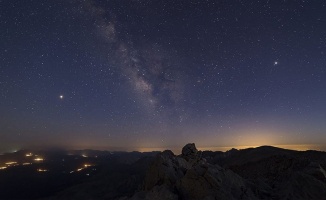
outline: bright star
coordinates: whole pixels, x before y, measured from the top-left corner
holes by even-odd
[[[62,99],[65,97],[62,95],[60,95],[59,98]]]
[[[275,60],[274,65],[278,65],[278,61],[276,61]]]

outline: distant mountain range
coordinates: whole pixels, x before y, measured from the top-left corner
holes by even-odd
[[[306,200],[311,199],[321,200],[326,199],[326,152],[312,151],[297,151],[278,148],[270,146],[265,146],[240,150],[234,149],[225,152],[215,151],[197,151],[195,144],[188,144],[183,147],[181,155],[176,155],[171,151],[143,153],[137,152],[114,152],[87,150],[68,152],[56,154],[56,160],[53,155],[51,160],[57,163],[55,167],[50,164],[43,165],[50,169],[49,174],[43,173],[42,180],[55,182],[43,194],[31,193],[19,194],[15,193],[15,188],[11,189],[11,193],[7,192],[0,199],[45,199],[49,200],[64,199],[101,199],[124,200],[139,200],[143,199],[152,200],[220,200],[241,199],[245,200],[262,199]],[[12,178],[23,188],[22,179],[8,176],[13,169],[0,170],[0,190],[7,187],[5,180]],[[82,162],[91,162],[91,167],[86,167],[79,171],[75,170],[71,173],[62,173],[68,171],[67,166],[73,169],[77,167],[72,165],[78,161]],[[36,173],[35,177],[31,175],[30,180],[38,180],[40,173]],[[58,162],[66,167],[57,167]],[[20,169],[24,166],[16,166],[16,170]],[[17,187],[17,192],[23,189]],[[35,167],[42,167],[36,163]],[[40,187],[39,183],[34,187]]]

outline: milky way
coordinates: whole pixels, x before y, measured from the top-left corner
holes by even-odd
[[[176,58],[171,55],[173,52],[170,53],[156,43],[149,43],[146,41],[141,42],[141,44],[135,44],[134,38],[121,38],[116,27],[123,26],[116,18],[114,14],[110,9],[106,10],[96,6],[94,1],[87,1],[81,6],[84,6],[87,12],[91,13],[97,22],[96,26],[100,34],[107,43],[108,49],[110,49],[110,53],[108,53],[108,59],[109,61],[113,60],[121,72],[134,88],[143,103],[144,104],[155,109],[155,112],[161,112],[166,109],[177,109],[183,99],[184,82],[183,79],[182,70]],[[112,19],[105,19],[105,15],[110,15]]]

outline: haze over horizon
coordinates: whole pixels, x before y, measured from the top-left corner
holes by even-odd
[[[187,143],[194,142],[200,148],[214,148],[270,145],[326,151],[326,11],[326,3],[322,1],[245,1],[241,0],[219,1],[207,0],[203,1],[173,0],[162,1],[126,0],[107,0],[41,1],[24,0],[20,1],[0,1],[0,120],[0,153],[31,147],[54,147],[70,149],[134,150],[151,149],[179,149]]]

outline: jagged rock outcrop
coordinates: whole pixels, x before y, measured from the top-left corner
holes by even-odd
[[[257,199],[256,197],[249,187],[245,180],[236,174],[229,170],[226,170],[217,165],[212,165],[206,162],[206,160],[201,158],[201,151],[198,151],[195,144],[187,144],[182,150],[182,154],[179,156],[174,155],[172,151],[165,151],[159,154],[148,170],[144,183],[143,190],[132,197],[133,200],[140,199],[182,199],[191,200],[230,199]]]
[[[182,152],[181,156],[187,161],[190,162],[194,162],[200,160],[200,156],[201,152],[197,150],[197,149],[194,143],[190,143],[186,145],[182,148]]]
[[[186,161],[182,160],[182,158],[180,158],[176,159],[176,157],[171,150],[167,150],[158,155],[157,157],[150,167],[146,175],[144,183],[144,190],[148,191],[150,190],[155,186],[166,185],[164,186],[172,187],[176,182],[179,179],[184,175],[184,171],[185,169],[191,167],[189,166],[188,166]]]

